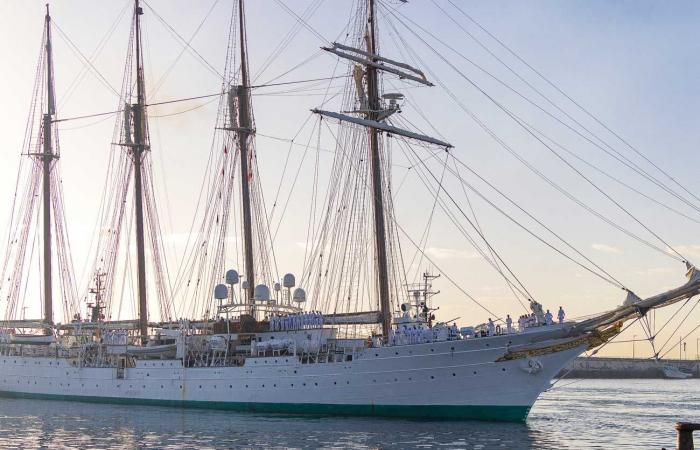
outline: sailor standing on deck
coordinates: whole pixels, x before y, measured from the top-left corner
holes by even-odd
[[[495,335],[495,325],[491,318],[489,318],[488,321],[488,332],[489,336],[491,336]]]
[[[559,324],[563,324],[565,316],[565,313],[562,307],[563,306],[560,306],[558,312],[558,320]]]
[[[510,334],[512,333],[512,319],[508,313],[506,320],[507,333]]]
[[[552,325],[553,323],[553,316],[549,309],[547,310],[545,314],[545,321],[546,325]]]

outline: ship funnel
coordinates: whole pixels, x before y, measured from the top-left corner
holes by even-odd
[[[214,295],[215,299],[220,300],[227,299],[228,297],[228,290],[227,286],[223,284],[220,284],[215,287],[214,291]]]
[[[306,294],[305,290],[301,288],[298,288],[294,290],[293,297],[293,301],[298,303],[302,303],[306,301]]]
[[[232,285],[234,285],[239,283],[239,275],[237,271],[232,269],[233,270],[228,270],[225,275],[225,279],[227,284]]]

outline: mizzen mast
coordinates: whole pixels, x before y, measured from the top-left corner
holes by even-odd
[[[43,322],[48,325],[53,325],[53,296],[52,265],[52,243],[51,222],[52,218],[51,211],[52,204],[51,195],[51,173],[53,162],[57,157],[53,150],[52,122],[55,114],[55,97],[53,81],[53,69],[51,35],[51,19],[49,11],[49,7],[47,3],[45,20],[46,32],[45,50],[46,54],[46,77],[47,99],[47,109],[43,117],[43,153],[41,157],[43,165],[42,169],[43,189],[42,197],[43,207],[43,258],[44,268],[43,272],[44,296],[44,315]],[[50,329],[46,330],[50,334]]]
[[[250,173],[249,160],[250,156],[249,141],[253,133],[250,97],[250,87],[247,58],[244,1],[239,0],[239,13],[241,72],[241,78],[240,85],[230,88],[228,95],[229,103],[230,130],[236,133],[239,145],[241,177],[241,187],[245,270],[246,281],[248,286],[246,302],[250,304],[250,312],[253,316],[255,312],[254,303],[255,274],[253,248],[251,202],[250,187]]]

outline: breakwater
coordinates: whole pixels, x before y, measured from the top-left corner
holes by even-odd
[[[693,378],[700,378],[700,361],[692,360],[666,359],[662,361],[657,361],[652,359],[597,357],[581,357],[575,359],[570,366],[559,372],[558,377],[575,378],[606,378],[613,379],[636,378],[665,378],[663,369],[663,365],[671,365],[685,372],[693,374]]]

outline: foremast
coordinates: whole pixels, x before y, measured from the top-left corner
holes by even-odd
[[[392,319],[389,292],[389,285],[387,255],[386,228],[385,224],[382,171],[378,129],[369,126],[368,130],[371,168],[376,257],[377,275],[380,308],[382,315],[382,328],[384,336],[388,336]],[[379,120],[380,103],[377,68],[366,64],[366,73],[368,96],[368,118],[375,121]],[[377,54],[376,41],[375,6],[375,0],[368,0],[368,29],[366,43],[368,52],[373,55]]]
[[[393,114],[400,111],[396,101],[403,97],[396,94],[382,96],[380,92],[379,72],[384,71],[397,75],[401,78],[432,86],[421,71],[406,64],[383,57],[378,54],[378,39],[375,0],[366,0],[367,26],[365,37],[365,50],[337,43],[322,49],[358,64],[357,68],[363,70],[354,72],[360,109],[351,112],[363,116],[358,117],[316,109],[312,110],[321,115],[363,126],[367,128],[371,177],[372,204],[374,220],[375,270],[383,336],[388,336],[391,329],[393,315],[390,290],[386,213],[388,205],[385,196],[382,145],[380,139],[380,132],[386,132],[448,148],[452,147],[449,143],[390,125],[385,121]],[[384,105],[383,98],[389,99],[389,105]],[[359,79],[364,78],[364,85]]]
[[[47,3],[45,20],[46,34],[45,48],[46,58],[46,77],[47,109],[43,116],[43,123],[42,127],[43,135],[42,174],[43,185],[42,190],[43,216],[43,260],[44,314],[43,321],[47,326],[45,330],[47,334],[51,334],[51,327],[53,323],[53,291],[52,268],[52,218],[51,209],[52,205],[51,174],[54,160],[58,157],[54,152],[52,131],[53,121],[55,114],[55,98],[53,78],[53,62],[51,38],[51,20],[48,3]]]

